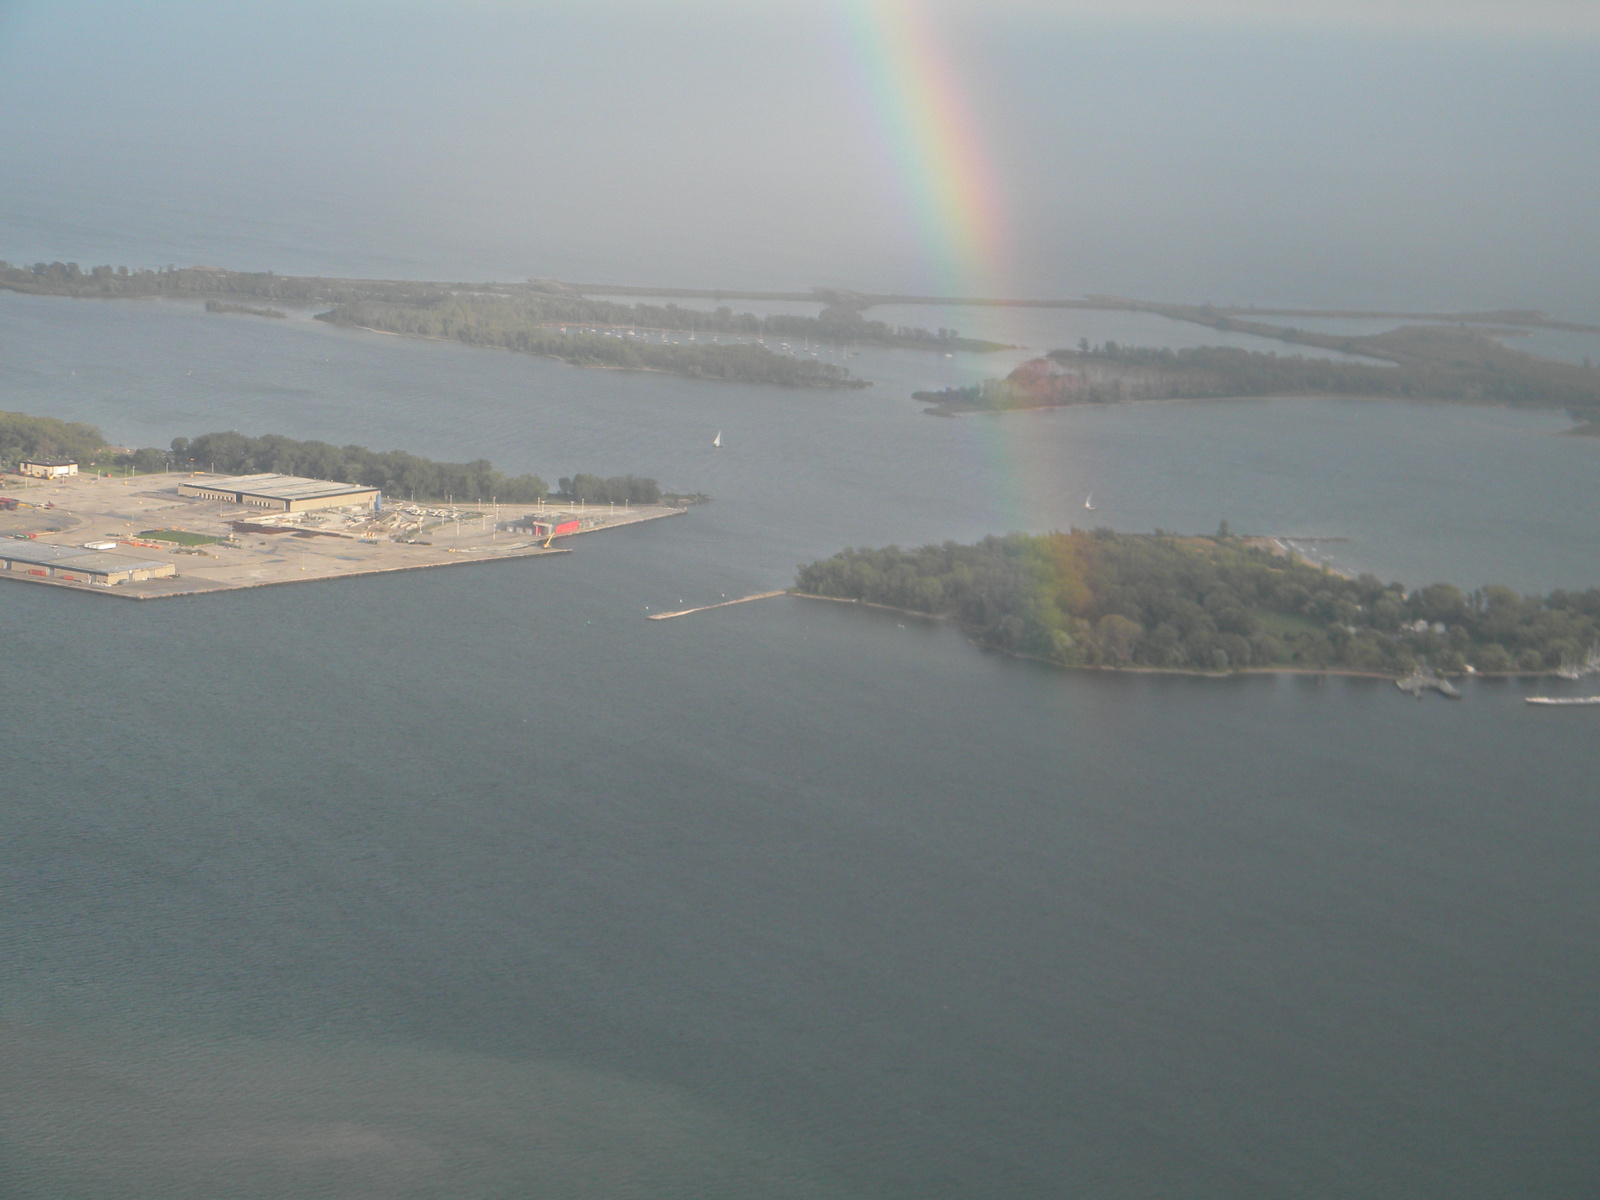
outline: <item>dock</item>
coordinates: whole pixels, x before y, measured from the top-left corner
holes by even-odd
[[[710,610],[788,594],[785,590],[776,590],[677,611],[651,614],[645,619],[657,621],[676,618]]]

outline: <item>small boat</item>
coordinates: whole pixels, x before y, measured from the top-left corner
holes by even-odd
[[[1595,705],[1600,706],[1600,696],[1571,697],[1525,696],[1525,702],[1530,705],[1547,706],[1588,706]]]
[[[1086,511],[1096,511],[1096,506],[1093,505],[1092,500],[1092,494],[1091,494],[1085,498],[1084,507]]]
[[[712,444],[713,448],[720,448],[722,444],[722,433],[719,429],[714,438]]]

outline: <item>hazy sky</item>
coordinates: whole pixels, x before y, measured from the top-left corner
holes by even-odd
[[[1034,295],[1104,291],[1153,297],[1332,304],[1542,307],[1600,318],[1600,137],[1600,4],[1577,3],[1087,0],[1081,3],[936,1],[916,9],[945,64],[932,94],[965,122],[979,153],[961,169],[895,153],[897,132],[885,108],[883,57],[859,37],[861,3],[539,3],[97,4],[0,2],[0,258],[209,263],[261,269],[787,287],[832,283],[873,289],[941,287],[947,234],[915,216],[930,186],[985,189],[983,273],[998,288]]]

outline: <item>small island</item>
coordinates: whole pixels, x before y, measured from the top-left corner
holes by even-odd
[[[1269,539],[1233,537],[1224,526],[1215,536],[1132,535],[1100,530],[987,538],[974,545],[930,545],[917,549],[852,549],[800,568],[794,590],[801,595],[866,603],[957,621],[973,640],[989,648],[1062,666],[1223,673],[1251,670],[1335,671],[1399,676],[1422,670],[1444,674],[1571,673],[1600,664],[1600,588],[1528,597],[1495,585],[1468,593],[1446,583],[1411,590],[1367,575],[1351,579],[1286,553]]]
[[[1409,326],[1379,334],[1331,337],[1292,329],[1219,318],[1216,326],[1353,356],[1339,359],[1211,346],[1177,350],[1106,343],[1059,350],[1021,364],[1006,377],[966,387],[914,393],[914,398],[932,404],[931,415],[1150,400],[1307,395],[1346,395],[1563,408],[1580,424],[1578,432],[1600,432],[1600,369],[1546,358],[1511,349],[1499,339],[1517,331],[1448,326]]]

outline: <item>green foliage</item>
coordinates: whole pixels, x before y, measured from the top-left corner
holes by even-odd
[[[1046,358],[1024,363],[1003,380],[989,380],[967,388],[917,393],[916,398],[941,405],[941,411],[992,410],[1084,403],[1112,403],[1132,400],[1318,394],[1419,398],[1564,407],[1577,418],[1600,417],[1600,371],[1512,350],[1485,332],[1453,327],[1410,327],[1373,335],[1334,338],[1288,329],[1222,320],[1210,323],[1289,341],[1352,352],[1380,361],[1362,362],[1279,354],[1216,346],[1181,349],[1127,346],[1116,343],[1052,351]]]
[[[590,474],[579,474],[571,478],[564,477],[559,480],[560,495],[562,499],[582,502],[586,504],[655,504],[661,501],[661,491],[655,480],[628,476],[603,478]]]
[[[164,541],[186,546],[200,546],[220,543],[223,539],[208,535],[199,534],[181,530],[162,529],[160,530],[146,530],[139,533],[140,538],[155,541]]]
[[[550,495],[539,476],[506,477],[484,459],[465,464],[437,462],[401,451],[378,452],[354,445],[339,447],[319,441],[299,441],[275,435],[252,437],[231,431],[206,434],[191,440],[179,437],[172,442],[172,457],[184,466],[233,474],[273,472],[377,487],[394,499],[441,499],[447,496],[459,501],[480,501],[495,498],[507,503],[534,503]]]
[[[562,285],[532,279],[526,284],[450,284],[437,282],[330,279],[232,271],[207,267],[130,271],[125,267],[98,266],[85,273],[74,263],[39,263],[29,267],[0,262],[0,287],[32,293],[83,296],[128,296],[149,295],[254,297],[301,305],[376,303],[481,309],[510,301],[519,312],[509,323],[561,323],[706,333],[744,334],[939,350],[993,351],[1005,348],[1003,344],[964,338],[955,329],[926,330],[864,319],[860,310],[862,299],[839,293],[824,293],[829,302],[818,316],[736,314],[727,306],[711,311],[676,306],[631,305],[588,299]],[[208,300],[207,311],[283,317],[279,311]],[[481,312],[476,319],[479,325],[508,324],[504,312]],[[336,323],[368,323],[354,322],[335,314]]]
[[[24,414],[0,412],[0,465],[11,466],[25,458],[67,458],[82,462],[91,461],[106,443],[100,431],[89,424],[64,422],[53,418],[28,416]]]
[[[300,441],[276,435],[254,437],[230,431],[173,440],[170,452],[151,447],[108,455],[102,434],[92,426],[21,414],[0,413],[0,465],[31,457],[69,457],[92,468],[152,475],[169,468],[212,470],[228,474],[280,473],[378,487],[391,498],[442,499],[477,502],[493,498],[512,504],[541,502],[551,496],[545,482],[536,475],[506,476],[485,459],[463,464],[439,462],[397,450],[380,452],[354,445],[340,447],[317,441]],[[606,478],[580,473],[560,480],[561,498],[593,504],[657,504],[663,495],[655,479],[631,475]]]
[[[584,327],[641,314],[619,305],[566,298],[530,296],[522,299],[453,295],[428,304],[406,305],[366,302],[343,304],[317,318],[331,323],[495,347],[556,358],[575,365],[664,371],[693,377],[827,388],[870,386],[836,365],[777,354],[758,344],[660,343],[626,335],[626,331],[588,332]],[[714,315],[670,307],[650,311],[680,322],[655,328],[699,328],[699,319]],[[643,320],[630,323],[629,328],[644,327]]]
[[[1116,665],[1213,670],[1285,666],[1405,673],[1421,662],[1451,672],[1473,663],[1481,671],[1538,670],[1581,658],[1600,641],[1600,588],[1528,598],[1494,586],[1469,595],[1442,583],[1411,592],[1368,575],[1352,580],[1233,538],[1187,538],[1074,531],[1041,536],[1014,534],[963,547],[949,542],[909,551],[854,549],[799,569],[797,590],[955,618],[984,644],[1066,665]]]

